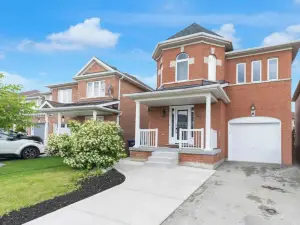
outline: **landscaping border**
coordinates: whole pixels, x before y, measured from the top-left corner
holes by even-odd
[[[69,205],[86,198],[101,192],[118,185],[125,181],[125,176],[116,170],[112,169],[105,173],[105,174],[88,178],[80,183],[81,187],[74,191],[61,196],[58,196],[52,199],[41,202],[35,205],[23,208],[22,209],[13,211],[0,217],[0,225],[20,225],[52,212]]]

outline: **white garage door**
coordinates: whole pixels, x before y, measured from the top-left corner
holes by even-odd
[[[243,117],[245,118],[240,118],[229,121],[228,130],[229,133],[228,138],[228,159],[234,161],[258,162],[267,163],[277,163],[281,164],[281,124],[280,120],[274,118],[266,117]]]

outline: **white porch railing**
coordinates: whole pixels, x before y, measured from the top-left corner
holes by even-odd
[[[180,133],[179,148],[191,148],[204,149],[204,128],[200,129],[180,129]],[[211,147],[212,149],[217,148],[217,144],[218,132],[215,130],[211,129]]]
[[[201,129],[180,129],[180,133],[179,148],[193,148],[204,149],[204,130],[203,128]]]
[[[158,129],[140,129],[139,132],[140,134],[139,139],[140,137],[140,142],[138,146],[143,147],[157,147],[158,145]]]
[[[211,145],[212,149],[218,148],[217,147],[218,137],[218,132],[215,130],[211,129]]]

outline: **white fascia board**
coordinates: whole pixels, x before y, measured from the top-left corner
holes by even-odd
[[[230,100],[226,93],[220,84],[212,84],[214,85],[209,85],[197,87],[186,89],[179,89],[164,91],[158,91],[141,93],[129,94],[124,94],[123,96],[131,98],[133,100],[140,101],[144,100],[145,101],[148,99],[162,98],[166,97],[173,96],[172,98],[176,99],[177,97],[181,95],[207,93],[213,92],[217,92],[219,94],[215,97],[217,97],[221,99],[226,103],[230,103]],[[176,95],[173,94],[177,93],[176,94]]]
[[[251,48],[238,50],[227,52],[225,54],[226,58],[238,56],[244,54],[249,54],[253,53],[254,54],[257,52],[272,52],[280,50],[290,50],[294,48],[299,48],[300,46],[300,40],[296,40],[296,41],[289,42],[277,45],[263,46]]]
[[[80,80],[87,79],[97,77],[104,77],[113,75],[117,72],[115,71],[104,71],[106,72],[101,72],[88,74],[75,77],[72,78],[76,80]]]
[[[176,38],[164,41],[158,43],[155,48],[152,55],[152,58],[155,59],[154,55],[155,56],[159,48],[165,46],[163,45],[171,44],[179,42],[183,40],[189,40],[200,37],[202,36],[210,39],[219,41],[224,43],[231,44],[232,44],[232,42],[228,40],[218,36],[209,34],[204,32],[199,32],[194,34],[188,35],[181,37]]]
[[[46,105],[47,105],[51,108],[55,108],[47,101],[46,101],[37,109],[41,109]]]
[[[78,82],[76,81],[72,81],[74,82],[70,82],[55,84],[48,85],[45,87],[49,88],[52,88],[63,87],[76,85]]]
[[[78,71],[74,77],[78,77],[90,64],[91,63],[94,61],[101,65],[102,66],[106,69],[110,71],[115,71],[115,70],[103,62],[99,59],[97,57],[93,56],[88,62],[89,63],[87,63],[81,68],[79,72]]]
[[[137,84],[142,87],[150,91],[152,91],[154,90],[150,87],[146,86],[139,82],[135,80],[123,73],[119,71],[116,71],[116,73],[124,77],[134,83]]]
[[[44,109],[40,108],[39,110],[42,112],[56,112],[65,111],[88,110],[96,110],[98,109],[103,111],[119,113],[120,112],[119,110],[106,108],[102,105],[101,104],[97,105],[90,105],[80,106],[64,107],[46,108]]]

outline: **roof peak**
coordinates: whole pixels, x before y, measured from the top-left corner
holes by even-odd
[[[182,30],[178,32],[174,35],[168,38],[167,40],[173,39],[189,35],[202,32],[202,33],[206,33],[217,36],[221,37],[223,37],[218,34],[212,31],[205,28],[194,22]]]

